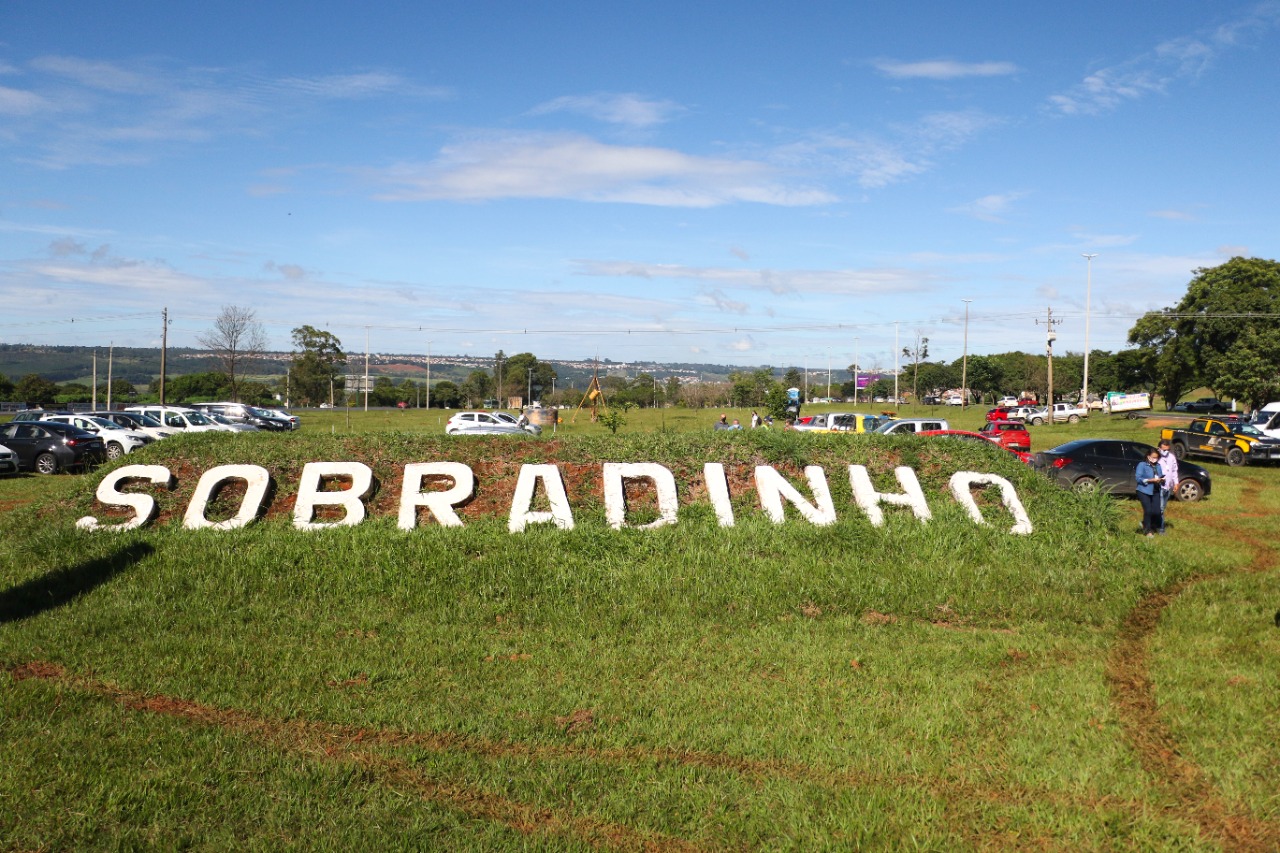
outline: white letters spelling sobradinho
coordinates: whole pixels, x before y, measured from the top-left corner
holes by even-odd
[[[292,522],[299,531],[358,525],[366,516],[364,500],[373,485],[373,471],[360,462],[312,462],[305,465],[299,481]],[[653,528],[677,523],[678,507],[676,481],[670,470],[656,463],[603,463],[602,474],[606,521],[615,529],[630,527]],[[224,465],[209,469],[200,477],[182,520],[185,528],[226,530],[243,526],[264,513],[271,473],[257,465]],[[459,462],[412,463],[405,466],[397,523],[405,531],[418,527],[418,508],[422,508],[442,526],[462,526],[455,508],[468,502],[475,493],[476,481],[473,469]],[[559,469],[553,464],[525,464],[520,469],[508,518],[508,530],[517,534],[531,524],[550,523],[568,531],[574,528],[574,517]],[[770,520],[779,525],[785,521],[785,504],[789,504],[813,525],[831,525],[838,519],[824,468],[809,465],[804,471],[812,502],[771,466],[757,466],[753,472],[759,503]],[[155,498],[143,492],[119,490],[125,483],[149,483],[171,489],[177,484],[169,469],[158,465],[129,465],[116,470],[103,479],[96,492],[97,501],[108,507],[133,511],[133,517],[120,523],[103,524],[90,515],[79,520],[76,526],[88,530],[128,530],[149,524],[158,512]],[[875,527],[884,525],[883,504],[908,508],[922,524],[933,517],[913,468],[902,466],[894,471],[901,492],[878,492],[864,465],[847,466],[856,506]],[[949,490],[976,524],[986,524],[971,489],[993,485],[1013,520],[1010,534],[1030,534],[1033,527],[1012,483],[998,475],[957,471],[949,480]],[[707,462],[703,467],[707,491],[720,527],[734,526],[734,511],[723,464]],[[643,525],[627,524],[626,481],[649,480],[657,496],[658,518]],[[243,481],[246,489],[234,516],[220,523],[207,520],[207,505],[226,482]],[[331,507],[343,514],[338,520],[316,521],[317,507]],[[533,510],[539,484],[548,510]],[[350,483],[346,489],[321,490],[325,481]],[[424,488],[425,482],[452,481],[448,489]]]

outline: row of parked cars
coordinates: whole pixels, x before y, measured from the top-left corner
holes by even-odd
[[[188,407],[149,405],[130,407],[122,411],[108,410],[79,413],[35,409],[18,412],[9,423],[0,424],[0,475],[25,470],[50,474],[65,470],[84,469],[108,459],[116,459],[155,441],[182,432],[218,431],[235,432],[258,430],[287,431],[299,428],[300,422],[297,417],[281,410],[268,410],[236,403],[206,403]]]

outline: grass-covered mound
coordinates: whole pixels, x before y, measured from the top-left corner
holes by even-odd
[[[167,465],[179,480],[151,526],[125,533],[77,531],[76,518],[103,513],[92,497],[97,474],[74,499],[24,510],[6,521],[0,553],[0,711],[8,751],[0,785],[0,846],[416,847],[493,848],[914,845],[947,849],[1036,838],[1057,846],[1158,846],[1188,839],[1185,820],[1142,799],[1146,776],[1120,738],[1104,672],[1111,636],[1138,600],[1187,572],[1135,536],[1123,511],[1110,498],[1062,492],[999,449],[958,442],[761,434],[643,435],[556,441],[428,438],[418,435],[189,437],[156,445],[127,461]],[[295,531],[287,509],[306,461],[362,461],[375,471],[369,519],[354,528]],[[271,471],[275,486],[265,518],[241,530],[184,531],[180,520],[200,472],[227,463],[256,463]],[[674,471],[681,493],[680,522],[654,530],[610,529],[603,514],[599,472],[602,462],[659,462]],[[475,469],[480,486],[460,528],[396,528],[400,473],[407,462],[460,461]],[[771,464],[804,492],[803,466],[824,466],[839,516],[835,525],[814,526],[789,509],[786,524],[772,524],[754,503],[749,471]],[[508,532],[505,517],[519,464],[550,462],[563,470],[577,526]],[[897,491],[892,468],[914,467],[934,515],[928,525],[896,507],[874,528],[853,504],[847,465],[866,465],[882,491]],[[954,471],[994,472],[1014,483],[1035,531],[1011,536],[1011,517],[989,493],[980,496],[989,525],[976,525],[945,489]],[[723,529],[698,491],[703,462],[725,463],[738,520]]]

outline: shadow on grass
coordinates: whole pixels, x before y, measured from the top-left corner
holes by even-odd
[[[0,592],[0,624],[20,621],[64,605],[106,583],[154,551],[150,544],[138,543],[123,548],[105,557],[86,561],[70,567],[57,569],[39,577]]]

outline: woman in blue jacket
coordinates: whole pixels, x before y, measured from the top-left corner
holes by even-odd
[[[1161,504],[1162,475],[1158,467],[1159,455],[1158,451],[1152,448],[1144,461],[1138,463],[1135,476],[1137,496],[1143,507],[1142,532],[1149,537],[1154,536],[1157,531],[1163,531],[1164,526]]]

